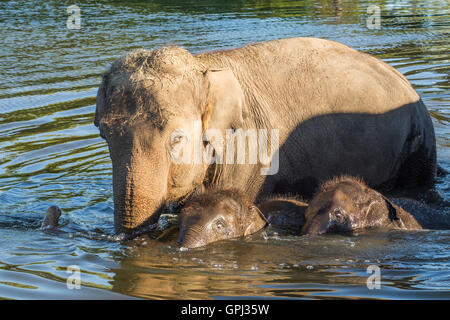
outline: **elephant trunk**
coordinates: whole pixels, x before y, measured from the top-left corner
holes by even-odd
[[[331,226],[330,217],[329,213],[325,212],[319,212],[317,215],[313,216],[311,220],[307,221],[305,225],[303,226],[301,234],[305,235],[318,235],[326,233],[330,228]]]
[[[190,230],[187,232],[183,231],[185,230],[180,230],[180,232],[177,241],[180,246],[192,249],[192,248],[196,248],[204,246],[211,241],[207,241],[206,236],[198,233],[197,230]]]
[[[132,156],[132,161],[128,161],[126,165],[122,162],[117,166],[113,164],[114,213],[114,220],[115,230],[117,234],[124,233],[128,236],[132,236],[147,226],[154,223],[158,220],[161,210],[163,206],[167,190],[167,179],[168,171],[148,159],[139,160]]]
[[[311,223],[305,226],[302,232],[303,235],[320,235],[326,233],[328,229],[328,224],[323,224],[316,222],[312,223]]]

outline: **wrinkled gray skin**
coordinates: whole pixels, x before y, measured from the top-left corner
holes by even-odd
[[[41,225],[41,229],[47,230],[56,228],[59,224],[59,219],[61,215],[61,211],[59,207],[54,205],[48,208],[46,215]]]
[[[304,222],[304,212],[307,206],[305,203],[292,199],[288,199],[276,198],[267,200],[257,206],[252,205],[244,195],[238,191],[234,190],[209,190],[193,196],[183,206],[179,216],[179,231],[178,242],[182,247],[193,248],[202,247],[210,243],[230,239],[242,237],[258,232],[269,224],[273,224],[278,225],[281,229],[287,227],[296,229],[297,233],[301,230]]]
[[[306,222],[302,230],[302,234],[316,235],[331,232],[348,232],[369,229],[389,229],[420,230],[422,227],[413,216],[376,191],[368,187],[361,181],[351,177],[341,177],[329,181],[322,185],[320,191],[309,204],[305,214]]]
[[[113,167],[114,219],[116,232],[132,235],[147,225],[155,222],[166,204],[186,197],[201,186],[217,186],[221,188],[235,188],[245,193],[253,203],[257,198],[276,193],[298,192],[297,186],[316,188],[304,181],[322,181],[329,177],[345,173],[360,176],[371,186],[394,187],[432,184],[436,169],[436,151],[434,131],[427,109],[408,81],[398,71],[374,57],[357,51],[337,42],[311,38],[293,38],[252,44],[241,48],[203,53],[194,56],[178,46],[152,50],[136,50],[115,61],[104,77],[98,91],[95,124],[108,145]],[[219,150],[213,139],[202,134],[207,128],[217,129],[225,136],[225,129],[279,129],[279,171],[273,175],[262,175],[260,169],[268,165],[256,164],[177,164],[170,159],[183,144],[204,138],[204,145]],[[197,122],[202,129],[195,130]],[[304,190],[305,195],[312,190]]]

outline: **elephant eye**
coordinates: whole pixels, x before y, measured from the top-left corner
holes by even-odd
[[[182,135],[178,135],[173,137],[171,142],[172,144],[176,144],[182,141],[183,137]]]
[[[221,218],[214,220],[213,226],[214,230],[219,233],[226,233],[226,222]]]
[[[186,139],[189,140],[187,133],[182,129],[177,129],[171,134],[170,143],[173,146],[178,144],[181,142]]]
[[[336,222],[341,224],[345,223],[346,219],[345,216],[341,210],[342,209],[336,209],[336,211],[334,213],[334,217]]]

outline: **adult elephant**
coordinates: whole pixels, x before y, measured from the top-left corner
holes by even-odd
[[[341,174],[360,176],[372,187],[385,188],[433,184],[436,168],[436,146],[433,125],[425,105],[407,80],[396,70],[380,60],[336,42],[312,38],[292,38],[251,44],[237,49],[210,52],[193,55],[180,47],[169,47],[153,50],[136,50],[118,59],[104,76],[98,92],[95,125],[99,127],[101,136],[107,140],[113,167],[114,210],[116,232],[131,233],[156,220],[165,204],[187,196],[202,185],[211,184],[243,190],[251,201],[260,196],[281,191],[299,192],[309,196],[319,181]],[[263,174],[261,161],[251,165],[250,156],[242,163],[209,164],[204,161],[181,162],[173,161],[172,154],[193,139],[201,139],[204,131],[209,128],[223,130],[278,129],[279,148],[275,154],[279,160],[279,167],[271,174]],[[204,146],[217,146],[218,138],[205,139]],[[201,131],[195,128],[201,122]]]

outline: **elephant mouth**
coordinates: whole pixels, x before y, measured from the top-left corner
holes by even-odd
[[[142,235],[147,234],[157,229],[158,224],[156,221],[155,223],[151,223],[137,227],[123,230],[117,233],[117,239],[121,241],[129,241],[134,239]]]
[[[180,248],[186,248],[190,249],[199,248],[207,245],[210,241],[208,241],[205,237],[204,230],[202,230],[202,228],[193,227],[193,228],[184,229],[180,229],[179,234],[177,241],[178,245],[179,243]]]
[[[308,226],[303,230],[302,234],[307,235],[321,235],[326,233],[328,229],[326,226],[316,227],[318,226]]]
[[[338,224],[333,222],[323,223],[312,221],[310,224],[306,225],[302,233],[302,234],[307,235],[322,235],[328,233],[352,233],[354,229],[350,226],[346,224]]]
[[[137,223],[133,218],[127,219],[131,215],[120,215],[121,219],[116,233],[121,239],[126,240],[131,240],[139,236],[150,232],[157,228],[159,218],[161,214],[166,206],[162,205],[160,207],[144,220]]]

